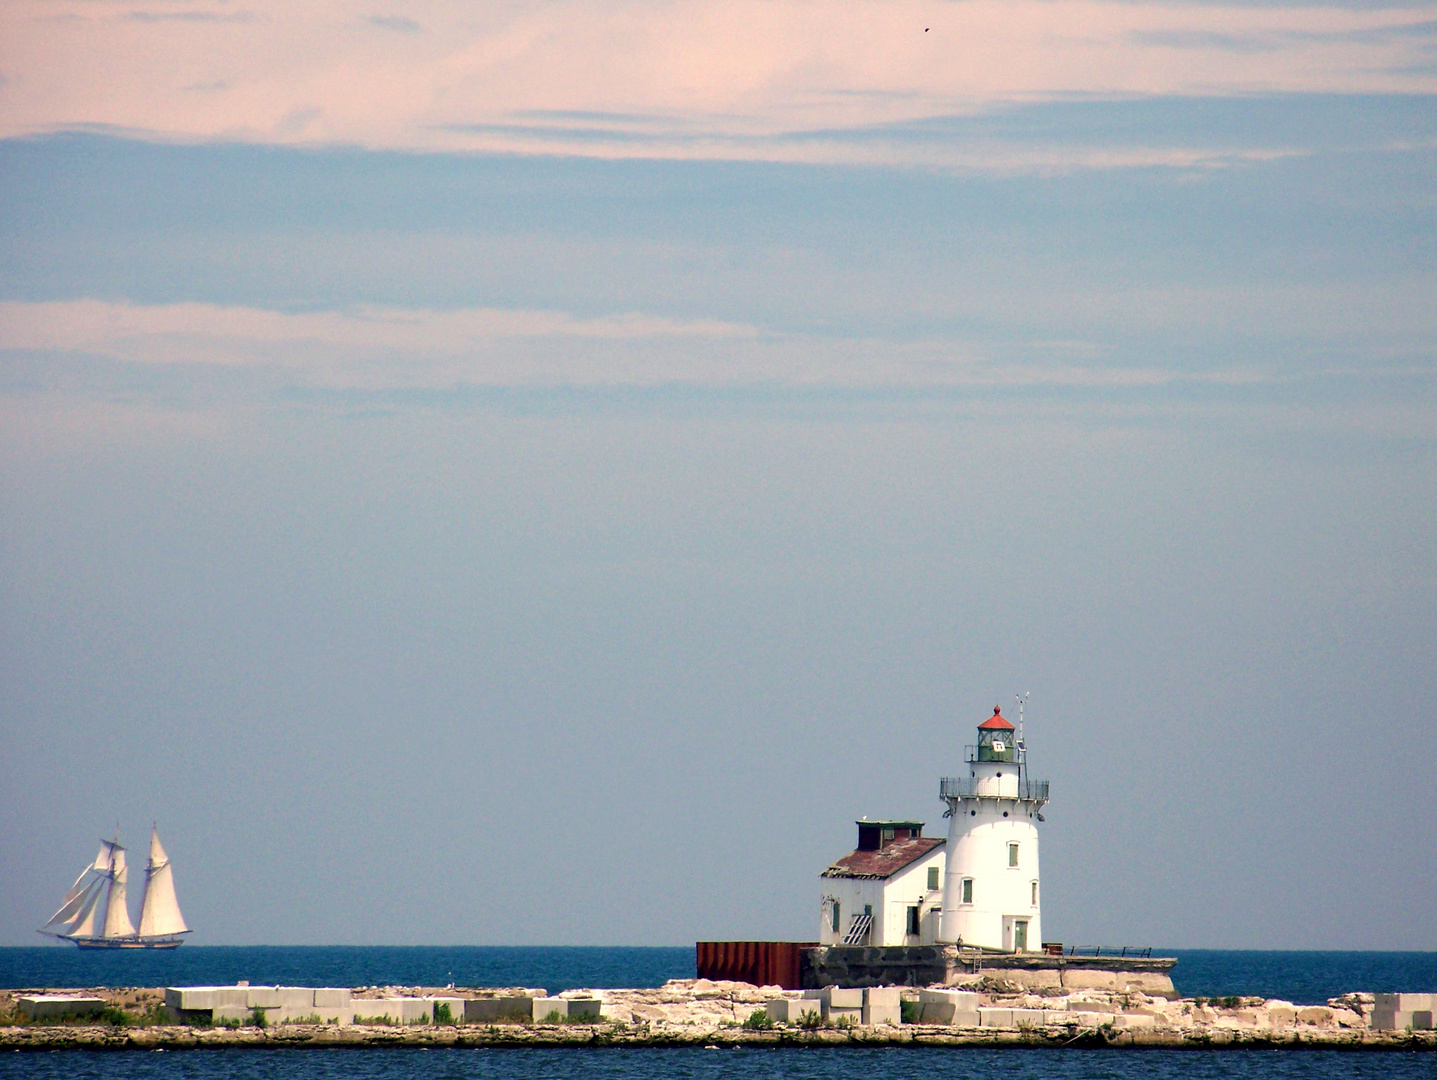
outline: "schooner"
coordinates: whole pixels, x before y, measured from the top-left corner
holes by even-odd
[[[181,935],[190,933],[177,902],[171,865],[154,828],[152,834],[138,931],[131,921],[126,896],[128,873],[124,847],[118,843],[118,831],[114,841],[103,840],[95,860],[84,868],[55,913],[38,932],[69,941],[82,948],[176,948],[184,942]]]

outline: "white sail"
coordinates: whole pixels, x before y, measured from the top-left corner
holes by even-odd
[[[146,880],[138,933],[143,937],[174,935],[189,932],[178,904],[174,885],[171,865],[154,829],[152,833],[149,861],[146,868]]]
[[[116,849],[123,851],[123,848],[119,848],[116,842],[100,840],[100,850],[90,868],[96,871],[107,875],[110,871]]]
[[[71,938],[94,938],[100,936],[100,930],[107,919],[106,900],[108,893],[109,877],[97,879],[84,905],[78,914],[72,928],[65,936]]]
[[[43,930],[73,921],[79,909],[83,905],[86,893],[94,884],[94,879],[87,879],[92,870],[92,866],[86,866],[64,898],[60,906],[44,925]]]
[[[132,936],[136,933],[129,915],[126,898],[127,876],[124,849],[117,844],[112,844],[112,857],[109,888],[108,905],[104,925],[103,937],[108,938]]]

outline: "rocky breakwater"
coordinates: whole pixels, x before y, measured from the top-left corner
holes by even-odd
[[[0,996],[0,1049],[297,1047],[468,1046],[973,1046],[1327,1047],[1357,1049],[1437,1049],[1437,1031],[1409,1029],[1383,1030],[1374,994],[1349,994],[1316,1007],[1260,998],[1184,999],[1094,988],[1072,991],[1015,989],[1009,981],[996,979],[963,989],[898,987],[798,992],[741,983],[681,980],[654,989],[572,990],[550,998],[535,990],[369,988],[347,991],[354,1018],[348,1022],[308,1023],[302,1019],[263,1025],[175,1024],[159,1005],[163,991],[71,991],[107,999],[105,1019],[26,1020],[15,1008],[18,992]],[[416,1018],[372,1022],[380,1010]]]

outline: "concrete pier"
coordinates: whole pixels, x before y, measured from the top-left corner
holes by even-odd
[[[540,991],[412,988],[179,987],[166,990],[70,991],[62,996],[0,991],[0,1050],[167,1048],[226,1046],[318,1047],[345,1046],[984,1046],[1314,1047],[1437,1050],[1437,1032],[1424,1027],[1432,995],[1347,994],[1316,1006],[1252,997],[1185,999],[1133,989],[1039,987],[1026,989],[986,972],[972,987],[832,987],[805,991],[704,980],[676,980],[654,989],[574,990],[551,996]],[[76,1019],[72,1010],[48,1019],[22,1011],[19,1000],[58,996],[100,1000],[107,1023]],[[250,1022],[174,1024],[167,1000],[196,1013],[238,1008],[241,997],[250,1011]],[[341,1014],[316,1024],[314,1012],[328,1009]]]
[[[1171,958],[1048,955],[1035,953],[993,953],[965,949],[953,945],[879,946],[822,946],[801,950],[801,985],[805,987],[928,986],[964,986],[984,980],[1006,982],[1016,989],[1101,989],[1119,992],[1133,990],[1149,994],[1174,995],[1171,972],[1177,961]]]

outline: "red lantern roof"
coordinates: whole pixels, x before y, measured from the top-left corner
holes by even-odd
[[[990,731],[995,730],[1014,730],[1014,726],[1001,716],[1001,707],[995,705],[993,715],[980,725],[978,729],[982,731],[986,730]]]

